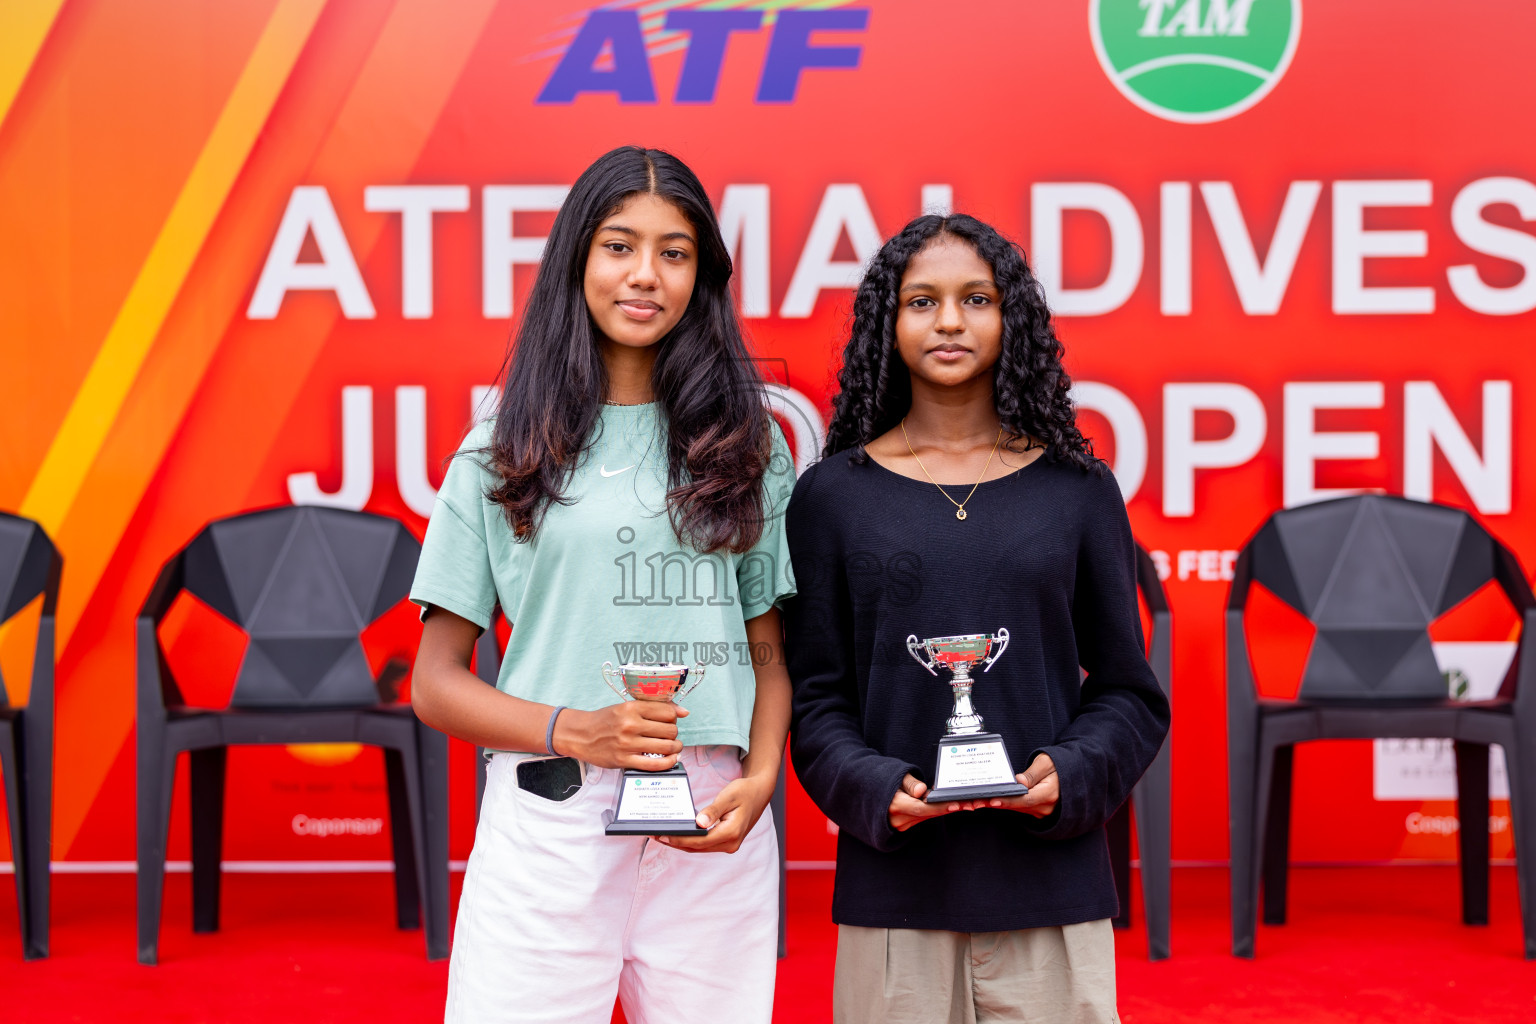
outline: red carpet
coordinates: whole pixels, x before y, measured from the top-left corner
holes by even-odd
[[[420,932],[400,933],[391,926],[391,881],[387,875],[227,875],[222,933],[191,934],[188,876],[170,876],[159,968],[134,963],[133,877],[56,875],[52,958],[41,963],[21,962],[11,878],[0,879],[0,1022],[148,1022],[213,1024],[300,1020],[317,1023],[439,1021],[447,965],[426,963]],[[1165,1022],[1473,1022],[1493,1024],[1536,1022],[1536,964],[1523,961],[1512,869],[1494,869],[1491,927],[1460,926],[1455,868],[1439,867],[1297,869],[1293,872],[1291,923],[1283,928],[1260,928],[1256,961],[1236,961],[1226,953],[1228,928],[1225,870],[1180,868],[1174,875],[1173,959],[1149,964],[1140,927],[1119,936],[1120,1006],[1125,1024]],[[789,957],[781,964],[775,1021],[809,1024],[828,1020],[835,933],[827,919],[831,872],[791,872]]]

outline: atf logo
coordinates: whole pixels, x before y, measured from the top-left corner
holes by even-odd
[[[870,10],[843,6],[849,0],[765,0],[757,5],[728,6],[713,0],[657,2],[609,3],[585,13],[579,26],[562,34],[570,41],[530,59],[559,55],[559,60],[535,102],[565,105],[584,93],[611,94],[624,103],[657,103],[657,92],[650,60],[678,50],[685,52],[673,100],[678,103],[712,103],[734,35],[767,33],[768,40],[756,92],[757,103],[788,103],[795,100],[802,72],[814,69],[857,69],[862,47],[846,35],[866,31]]]
[[[1287,70],[1298,43],[1301,23],[1301,0],[1090,0],[1090,27],[1095,51],[1106,74],[1126,98],[1147,112],[1175,122],[1202,123],[1225,119],[1247,110],[1269,93]]]

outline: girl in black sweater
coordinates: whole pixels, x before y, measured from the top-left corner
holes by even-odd
[[[1117,903],[1103,827],[1155,756],[1169,727],[1168,705],[1145,659],[1136,595],[1132,535],[1118,487],[1078,429],[1045,296],[1020,251],[984,222],[954,215],[919,217],[883,246],[860,284],[824,458],[800,478],[788,512],[787,533],[801,596],[786,608],[787,652],[795,693],[791,751],[801,783],[840,829],[833,915],[840,928],[833,1016],[839,1022],[1114,1021],[1113,917]],[[954,706],[946,672],[936,679],[909,656],[905,638],[1001,632],[1010,633],[1009,647],[988,672],[975,667],[975,705],[988,732],[1000,733],[1026,795],[929,804],[938,741]]]

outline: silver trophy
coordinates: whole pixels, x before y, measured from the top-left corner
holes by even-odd
[[[607,835],[705,835],[708,831],[698,826],[687,772],[681,764],[662,770],[624,769],[617,807],[604,813]],[[606,661],[601,668],[605,682],[623,699],[663,702],[674,702],[692,692],[703,679],[705,667],[701,662],[692,668],[682,664],[665,663],[655,664],[627,663],[617,667]],[[646,752],[643,757],[662,759],[663,755]],[[692,675],[694,681],[684,689],[684,683]]]
[[[1028,789],[1017,781],[1001,735],[983,731],[983,719],[973,706],[971,666],[979,664],[986,673],[1008,646],[1009,632],[1001,627],[996,634],[958,635],[919,640],[914,633],[905,641],[910,654],[934,676],[940,666],[953,672],[950,682],[954,695],[953,713],[947,720],[947,732],[940,741],[934,781],[925,798],[930,803],[1023,795]]]

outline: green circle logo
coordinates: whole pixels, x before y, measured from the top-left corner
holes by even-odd
[[[1231,117],[1252,107],[1267,95],[1285,74],[1297,46],[1301,24],[1301,0],[1090,0],[1090,29],[1095,52],[1106,74],[1125,97],[1142,109],[1164,119],[1184,123],[1207,123]]]

